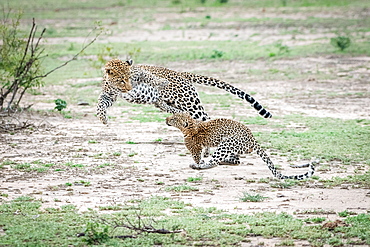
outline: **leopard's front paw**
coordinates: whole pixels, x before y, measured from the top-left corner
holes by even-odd
[[[101,122],[105,125],[109,124],[108,123],[108,118],[105,114],[101,114],[97,113],[97,116],[100,121]]]
[[[203,169],[204,163],[204,161],[202,160],[197,164],[198,163],[194,163],[188,166],[191,167],[189,168],[200,170],[198,169]]]
[[[108,118],[105,116],[98,116],[100,121],[105,125],[109,124],[108,123]]]

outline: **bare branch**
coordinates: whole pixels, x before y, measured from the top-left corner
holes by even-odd
[[[149,223],[145,223],[145,222],[141,215],[137,212],[136,211],[136,216],[138,220],[138,221],[135,225],[126,215],[124,221],[125,222],[119,222],[116,220],[111,220],[109,221],[105,219],[101,218],[98,219],[98,221],[107,226],[111,226],[113,229],[122,228],[128,229],[133,231],[137,233],[136,234],[128,235],[123,235],[113,236],[110,238],[118,238],[122,239],[129,238],[137,238],[139,234],[146,233],[167,234],[180,233],[184,231],[182,230],[173,230],[173,231],[165,229],[158,229],[154,227]],[[79,237],[88,235],[89,234],[83,233],[78,233],[77,236]],[[154,219],[148,219],[148,221],[153,222],[155,223]]]
[[[86,49],[97,40],[101,33],[99,33],[99,34],[95,36],[93,40],[91,41],[86,45],[76,54],[69,60],[57,67],[51,70],[45,74],[44,75],[36,76],[30,79],[33,80],[39,78],[43,78],[47,76],[57,70],[65,66],[72,61],[77,59],[78,56]]]
[[[36,24],[35,25],[35,20],[33,17],[33,21],[31,29],[29,35],[27,42],[27,44],[22,58],[19,67],[18,65],[17,73],[15,77],[18,77],[19,75],[18,73],[22,70],[20,70],[23,66],[24,61],[28,52],[29,47],[31,39],[31,38],[33,35]]]

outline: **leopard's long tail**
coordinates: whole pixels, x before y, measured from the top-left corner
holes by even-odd
[[[260,115],[265,118],[271,118],[272,114],[269,112],[258,102],[250,95],[239,89],[223,81],[211,77],[201,76],[203,75],[198,75],[186,72],[182,72],[179,74],[185,78],[192,81],[193,82],[204,85],[213,86],[222,89],[235,95],[251,104],[252,107],[256,110],[257,110]]]
[[[275,177],[279,179],[291,179],[300,180],[305,179],[310,177],[314,174],[315,170],[315,165],[318,164],[318,161],[314,161],[308,164],[302,165],[297,167],[304,167],[308,166],[309,167],[309,171],[304,174],[296,175],[291,175],[289,176],[281,174],[280,172],[276,170],[276,168],[266,153],[260,146],[257,142],[253,148],[257,153],[267,165],[270,170],[274,176]]]

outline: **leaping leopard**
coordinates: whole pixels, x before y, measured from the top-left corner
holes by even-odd
[[[239,155],[256,151],[276,178],[283,179],[294,179],[299,180],[311,177],[314,173],[315,169],[315,165],[319,161],[315,161],[308,164],[296,167],[305,167],[309,166],[309,170],[306,174],[286,176],[277,171],[274,165],[266,153],[257,142],[253,136],[251,130],[246,126],[236,121],[229,119],[216,119],[205,122],[201,122],[193,119],[188,113],[184,112],[185,113],[177,113],[166,118],[167,125],[175,127],[181,130],[184,135],[185,145],[192,155],[195,164],[191,164],[190,167],[194,169],[207,169],[215,167],[221,164],[229,164],[236,165],[240,164],[240,159]],[[217,147],[210,161],[206,162],[202,160],[202,150],[210,148],[211,147]]]
[[[209,118],[202,105],[198,94],[194,85],[196,83],[210,86],[214,86],[227,91],[250,103],[252,107],[256,109],[260,115],[269,119],[272,115],[257,102],[253,97],[239,89],[223,81],[209,77],[194,74],[186,72],[178,72],[162,67],[147,65],[133,65],[132,59],[124,62],[118,59],[114,59],[107,62],[105,66],[105,72],[103,78],[102,91],[98,99],[97,110],[97,115],[104,124],[108,123],[107,114],[107,108],[112,106],[119,96],[131,103],[146,104],[152,104],[164,111],[169,113],[188,112],[195,119],[205,121]]]

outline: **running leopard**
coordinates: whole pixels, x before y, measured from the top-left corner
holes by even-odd
[[[194,119],[187,113],[177,113],[166,118],[167,125],[178,128],[184,134],[185,144],[192,156],[195,163],[189,166],[194,169],[207,169],[215,167],[221,164],[240,165],[240,159],[239,155],[253,152],[254,150],[259,155],[266,164],[274,176],[279,179],[294,179],[299,180],[311,177],[314,173],[315,169],[315,165],[319,161],[315,161],[305,165],[295,167],[309,167],[309,171],[306,174],[286,176],[277,171],[277,170],[267,154],[261,147],[253,136],[251,130],[246,126],[236,121],[229,119],[216,119],[205,122],[198,121]],[[217,147],[210,160],[206,163],[202,158],[202,151],[211,147]]]
[[[161,110],[170,113],[188,112],[195,119],[205,121],[209,118],[202,105],[194,84],[201,84],[210,86],[214,86],[227,91],[250,103],[252,107],[256,109],[260,115],[269,119],[272,115],[265,109],[251,96],[239,89],[223,81],[209,77],[194,74],[186,72],[178,72],[162,67],[147,65],[133,65],[132,59],[124,62],[118,59],[114,59],[106,63],[103,79],[102,91],[98,100],[97,111],[97,115],[104,124],[107,124],[107,109],[112,106],[119,96],[131,103],[142,104],[152,104]]]

